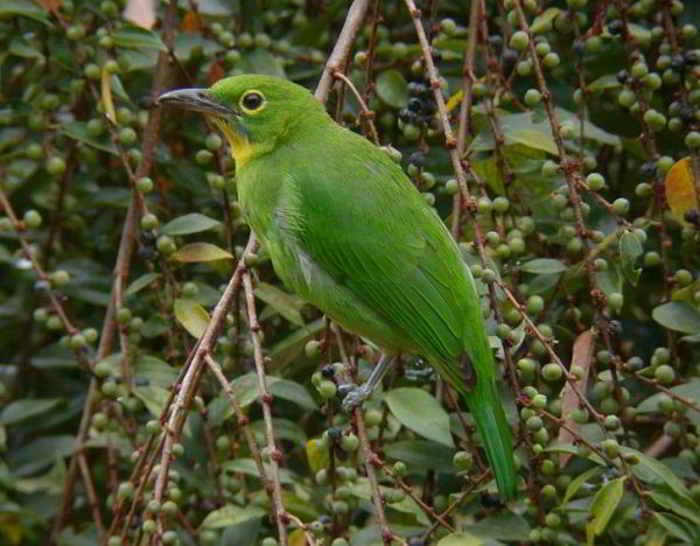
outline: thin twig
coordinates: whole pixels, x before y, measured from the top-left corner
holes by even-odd
[[[269,393],[264,365],[260,335],[260,326],[258,322],[251,277],[248,271],[244,270],[242,274],[242,280],[245,294],[250,330],[254,348],[254,360],[256,369],[257,387],[263,410],[267,448],[267,454],[270,460],[270,468],[269,475],[272,488],[273,510],[278,529],[280,544],[287,545],[287,531],[286,527],[289,520],[283,504],[279,474],[279,463],[282,458],[282,454],[276,444],[272,419],[271,404],[274,397]]]
[[[315,92],[315,97],[322,103],[326,102],[333,80],[333,74],[342,68],[347,61],[349,55],[356,35],[361,26],[368,8],[371,0],[355,0],[348,11],[344,25],[336,42],[333,50],[327,61],[319,83]]]

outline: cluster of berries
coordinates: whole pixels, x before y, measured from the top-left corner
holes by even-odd
[[[429,124],[437,109],[432,90],[429,83],[424,81],[416,81],[408,83],[408,89],[410,96],[406,107],[399,110],[399,118],[404,124],[418,126],[424,126]]]

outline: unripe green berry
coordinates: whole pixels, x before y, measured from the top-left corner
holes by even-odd
[[[64,173],[66,169],[66,164],[63,158],[59,156],[52,156],[47,160],[46,165],[46,171],[50,174],[56,176],[60,175]]]
[[[518,51],[522,51],[526,49],[529,43],[529,39],[528,35],[525,31],[519,30],[514,33],[511,37],[509,43],[510,47]]]
[[[336,394],[337,390],[336,384],[332,381],[326,380],[322,380],[318,387],[318,391],[322,398],[327,399],[333,398]]]
[[[526,93],[524,99],[527,106],[533,107],[540,103],[542,98],[542,95],[540,91],[536,89],[529,89]]]
[[[154,188],[154,184],[153,180],[149,177],[140,177],[136,182],[136,186],[137,190],[143,193],[147,193],[151,192]]]
[[[30,229],[36,229],[40,227],[42,222],[42,218],[39,212],[33,209],[29,209],[31,210],[27,210],[23,216],[23,221],[26,227]]]
[[[556,363],[548,363],[542,367],[541,372],[542,377],[547,381],[553,382],[557,381],[561,378],[563,373],[561,367]]]

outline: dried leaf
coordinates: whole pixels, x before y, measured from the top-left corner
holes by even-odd
[[[698,165],[694,164],[690,157],[685,157],[675,163],[667,173],[665,180],[665,191],[668,204],[672,214],[679,222],[685,223],[684,216],[687,211],[694,209],[700,209],[700,205],[696,191],[698,182]]]
[[[150,29],[154,26],[156,19],[156,4],[155,0],[129,0],[124,11],[124,18],[138,26],[146,29]]]
[[[584,373],[582,378],[574,383],[580,392],[585,392],[590,366],[593,360],[594,340],[594,334],[592,329],[588,329],[579,335],[574,344],[571,366],[578,366],[582,368]],[[564,417],[564,424],[573,430],[577,430],[577,424],[569,416],[571,412],[580,408],[580,401],[571,383],[567,382],[562,389],[561,398],[561,412]],[[561,426],[558,438],[557,443],[566,444],[571,444],[574,438],[573,434]],[[560,463],[563,468],[570,459],[572,455],[568,453],[560,453]]]
[[[183,19],[181,26],[181,30],[188,32],[199,32],[201,28],[201,21],[198,14],[191,11],[186,13]]]

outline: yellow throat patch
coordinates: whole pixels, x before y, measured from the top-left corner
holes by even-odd
[[[242,168],[248,162],[255,152],[256,146],[250,143],[248,139],[238,134],[231,128],[229,124],[222,120],[214,118],[213,121],[229,142],[231,153],[238,169]]]

